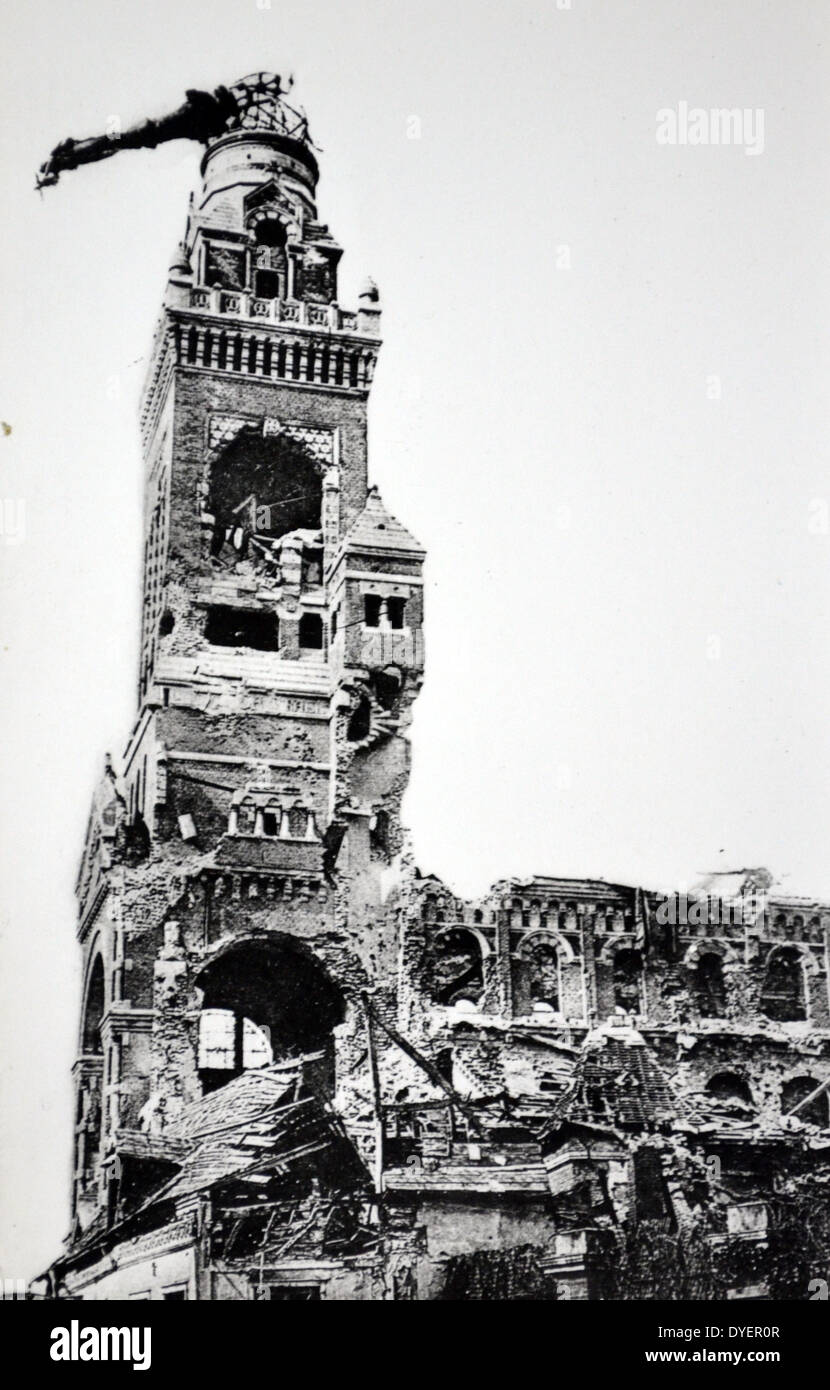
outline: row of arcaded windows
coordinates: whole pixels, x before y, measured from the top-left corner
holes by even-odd
[[[367,593],[364,597],[364,626],[375,628],[386,627],[396,630],[404,629],[405,624],[406,598],[399,596],[389,596],[385,598],[379,594]]]
[[[306,808],[298,805],[287,809],[275,804],[259,806],[252,801],[243,801],[231,808],[229,819],[229,833],[295,840],[314,840],[318,838],[314,813]]]
[[[483,965],[479,940],[473,932],[460,927],[443,929],[433,942],[431,966],[432,992],[437,1003],[451,1004],[465,998],[475,1003],[483,991]],[[798,950],[785,947],[774,950],[767,965],[760,997],[761,1010],[771,1020],[783,1022],[804,1020],[808,1016],[804,970]],[[559,1009],[559,954],[555,945],[540,939],[513,961],[515,1006],[543,1003]],[[645,1010],[643,957],[639,949],[621,948],[613,957],[613,1006],[627,1013],[642,1014]],[[702,954],[694,970],[693,985],[699,1016],[717,1018],[726,1013],[726,992],[721,957],[714,952]]]

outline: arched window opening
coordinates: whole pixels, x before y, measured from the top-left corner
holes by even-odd
[[[463,999],[476,1003],[483,992],[483,965],[480,944],[475,935],[464,929],[451,929],[438,933],[433,943],[431,966],[431,994],[436,1003],[451,1006]]]
[[[724,1016],[726,998],[721,957],[712,951],[701,955],[695,971],[695,983],[699,1013],[702,1017],[719,1018]]]
[[[712,1076],[706,1084],[706,1092],[714,1099],[725,1102],[736,1102],[750,1106],[754,1104],[752,1092],[746,1080],[736,1073],[723,1072]]]
[[[255,830],[255,807],[252,801],[241,801],[238,806],[232,809],[230,819],[230,828],[233,833],[244,835],[253,835]]]
[[[257,222],[255,229],[255,242],[259,245],[274,249],[280,249],[285,247],[287,238],[286,228],[278,218],[263,218]]]
[[[559,953],[554,943],[542,939],[530,940],[523,945],[512,963],[513,995],[514,1013],[518,1016],[529,1014],[536,1005],[545,1005],[554,1012],[560,1011],[560,970]]]
[[[437,900],[434,894],[428,894],[423,901],[421,913],[422,920],[426,922],[435,921],[437,905]]]
[[[806,1076],[790,1079],[781,1088],[781,1115],[788,1115],[819,1088],[821,1082],[813,1077]],[[804,1106],[797,1111],[796,1118],[823,1128],[827,1127],[830,1120],[830,1111],[827,1090],[812,1099],[809,1105]]]
[[[82,1051],[86,1055],[103,1055],[103,1046],[101,1036],[101,1023],[103,1018],[105,1003],[105,987],[103,963],[100,954],[95,959],[89,981],[84,1017]]]
[[[254,273],[254,293],[258,298],[273,299],[285,297],[286,275],[287,264],[285,251],[286,237],[286,229],[278,219],[264,219],[257,223],[255,228]]]
[[[221,550],[226,533],[240,529],[248,533],[252,531],[267,540],[273,540],[295,530],[319,530],[321,525],[322,483],[319,469],[303,444],[286,434],[271,437],[242,430],[223,450],[211,465],[208,510],[215,518],[215,533],[220,539],[217,553]]]
[[[299,645],[301,649],[319,650],[323,649],[323,624],[321,616],[316,613],[302,613],[299,624]]]
[[[615,1007],[629,1013],[641,1014],[643,999],[643,965],[640,951],[633,949],[624,949],[617,952],[614,958],[614,967],[613,978]]]
[[[242,1072],[267,1066],[274,1062],[323,1054],[308,1066],[314,1080],[330,1094],[333,1083],[334,1052],[332,1031],[344,1018],[344,999],[319,963],[287,939],[237,945],[203,969],[198,982],[204,993],[199,1022],[199,1073],[205,1092],[214,1090]]]
[[[800,953],[794,948],[783,947],[774,951],[768,961],[761,997],[761,1008],[768,1018],[780,1022],[805,1020],[807,1016],[804,974]]]

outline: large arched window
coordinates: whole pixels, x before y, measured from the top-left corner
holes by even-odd
[[[785,1082],[781,1090],[781,1114],[787,1116],[802,1102],[818,1090],[821,1083],[814,1077],[800,1076]],[[827,1127],[830,1116],[828,1095],[826,1090],[813,1099],[810,1103],[797,1111],[797,1118],[823,1128]]]
[[[209,485],[208,512],[215,518],[213,552],[219,554],[229,531],[257,534],[269,542],[295,530],[319,530],[321,524],[322,484],[320,470],[302,443],[286,434],[268,436],[243,430],[229,442],[211,465]]]
[[[85,1055],[99,1055],[103,1053],[103,1046],[101,1036],[101,1025],[105,1004],[105,987],[103,963],[100,955],[97,955],[89,978],[83,1024],[82,1050]]]
[[[455,1004],[461,1000],[478,1001],[483,990],[483,964],[480,944],[476,934],[461,928],[439,932],[432,945],[431,968],[431,991],[435,1002],[446,1005]]]
[[[793,947],[775,948],[768,959],[761,997],[761,1008],[768,1018],[779,1022],[805,1020],[807,1015],[806,1006],[804,971],[799,951]]]
[[[698,1008],[701,1017],[721,1018],[725,1013],[725,992],[722,961],[719,955],[714,952],[707,952],[700,956],[695,972],[695,985]]]
[[[616,952],[614,959],[613,981],[614,985],[614,1005],[628,1013],[643,1013],[643,965],[641,953],[635,949],[623,949]]]
[[[205,1091],[213,1090],[244,1071],[311,1054],[323,1054],[315,1070],[319,1080],[329,1090],[333,1082],[333,1028],[344,1019],[344,1001],[322,966],[287,937],[274,940],[240,943],[207,965],[198,977],[203,996],[199,1025],[199,1073]]]
[[[722,1072],[712,1076],[706,1084],[706,1090],[709,1095],[718,1100],[726,1102],[732,1102],[736,1101],[746,1105],[753,1105],[754,1101],[750,1087],[746,1080],[738,1074],[729,1072]]]

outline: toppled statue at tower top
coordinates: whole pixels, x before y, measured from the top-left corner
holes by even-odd
[[[57,145],[38,172],[36,185],[38,189],[56,184],[61,173],[111,156],[121,149],[155,148],[158,144],[177,139],[186,139],[206,143],[234,130],[262,130],[310,144],[307,119],[303,112],[289,105],[284,98],[292,83],[290,78],[285,88],[279,75],[261,72],[242,78],[230,87],[219,86],[212,92],[188,89],[184,103],[172,113],[158,119],[147,119],[123,131],[115,129],[102,135],[80,140],[69,138]]]
[[[183,136],[208,142],[164,292],[140,407],[145,498],[138,708],[121,759],[108,760],[91,808],[76,888],[82,987],[75,1068],[71,1233],[36,1291],[54,1300],[144,1299],[321,1301],[810,1297],[830,1266],[830,903],[789,895],[759,866],[719,870],[677,895],[599,878],[499,878],[480,899],[466,900],[416,866],[403,820],[414,706],[424,677],[424,550],[369,483],[368,405],[381,340],[379,291],[367,281],[354,310],[339,303],[340,246],[318,215],[318,170],[305,119],[285,103],[280,79],[261,74],[213,94],[191,94],[182,110],[121,137],[59,147],[42,179],[117,149]]]

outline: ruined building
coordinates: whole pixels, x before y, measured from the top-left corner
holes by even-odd
[[[226,91],[216,111],[193,93],[173,132],[207,108],[200,187],[170,269],[140,411],[146,473],[143,611],[137,715],[119,766],[108,760],[92,808],[77,886],[83,989],[77,1060],[71,1235],[37,1289],[48,1298],[320,1300],[809,1296],[828,1271],[822,1185],[830,1171],[828,945],[830,905],[780,897],[763,869],[714,878],[680,900],[601,880],[499,881],[480,902],[464,901],[413,865],[400,817],[409,768],[407,732],[424,671],[422,549],[367,481],[367,407],[380,341],[379,293],[370,281],[352,310],[338,303],[339,245],[317,212],[318,164],[305,121],[271,78]],[[43,176],[114,151],[94,142],[64,142]],[[156,143],[161,125],[149,122],[130,143]]]

